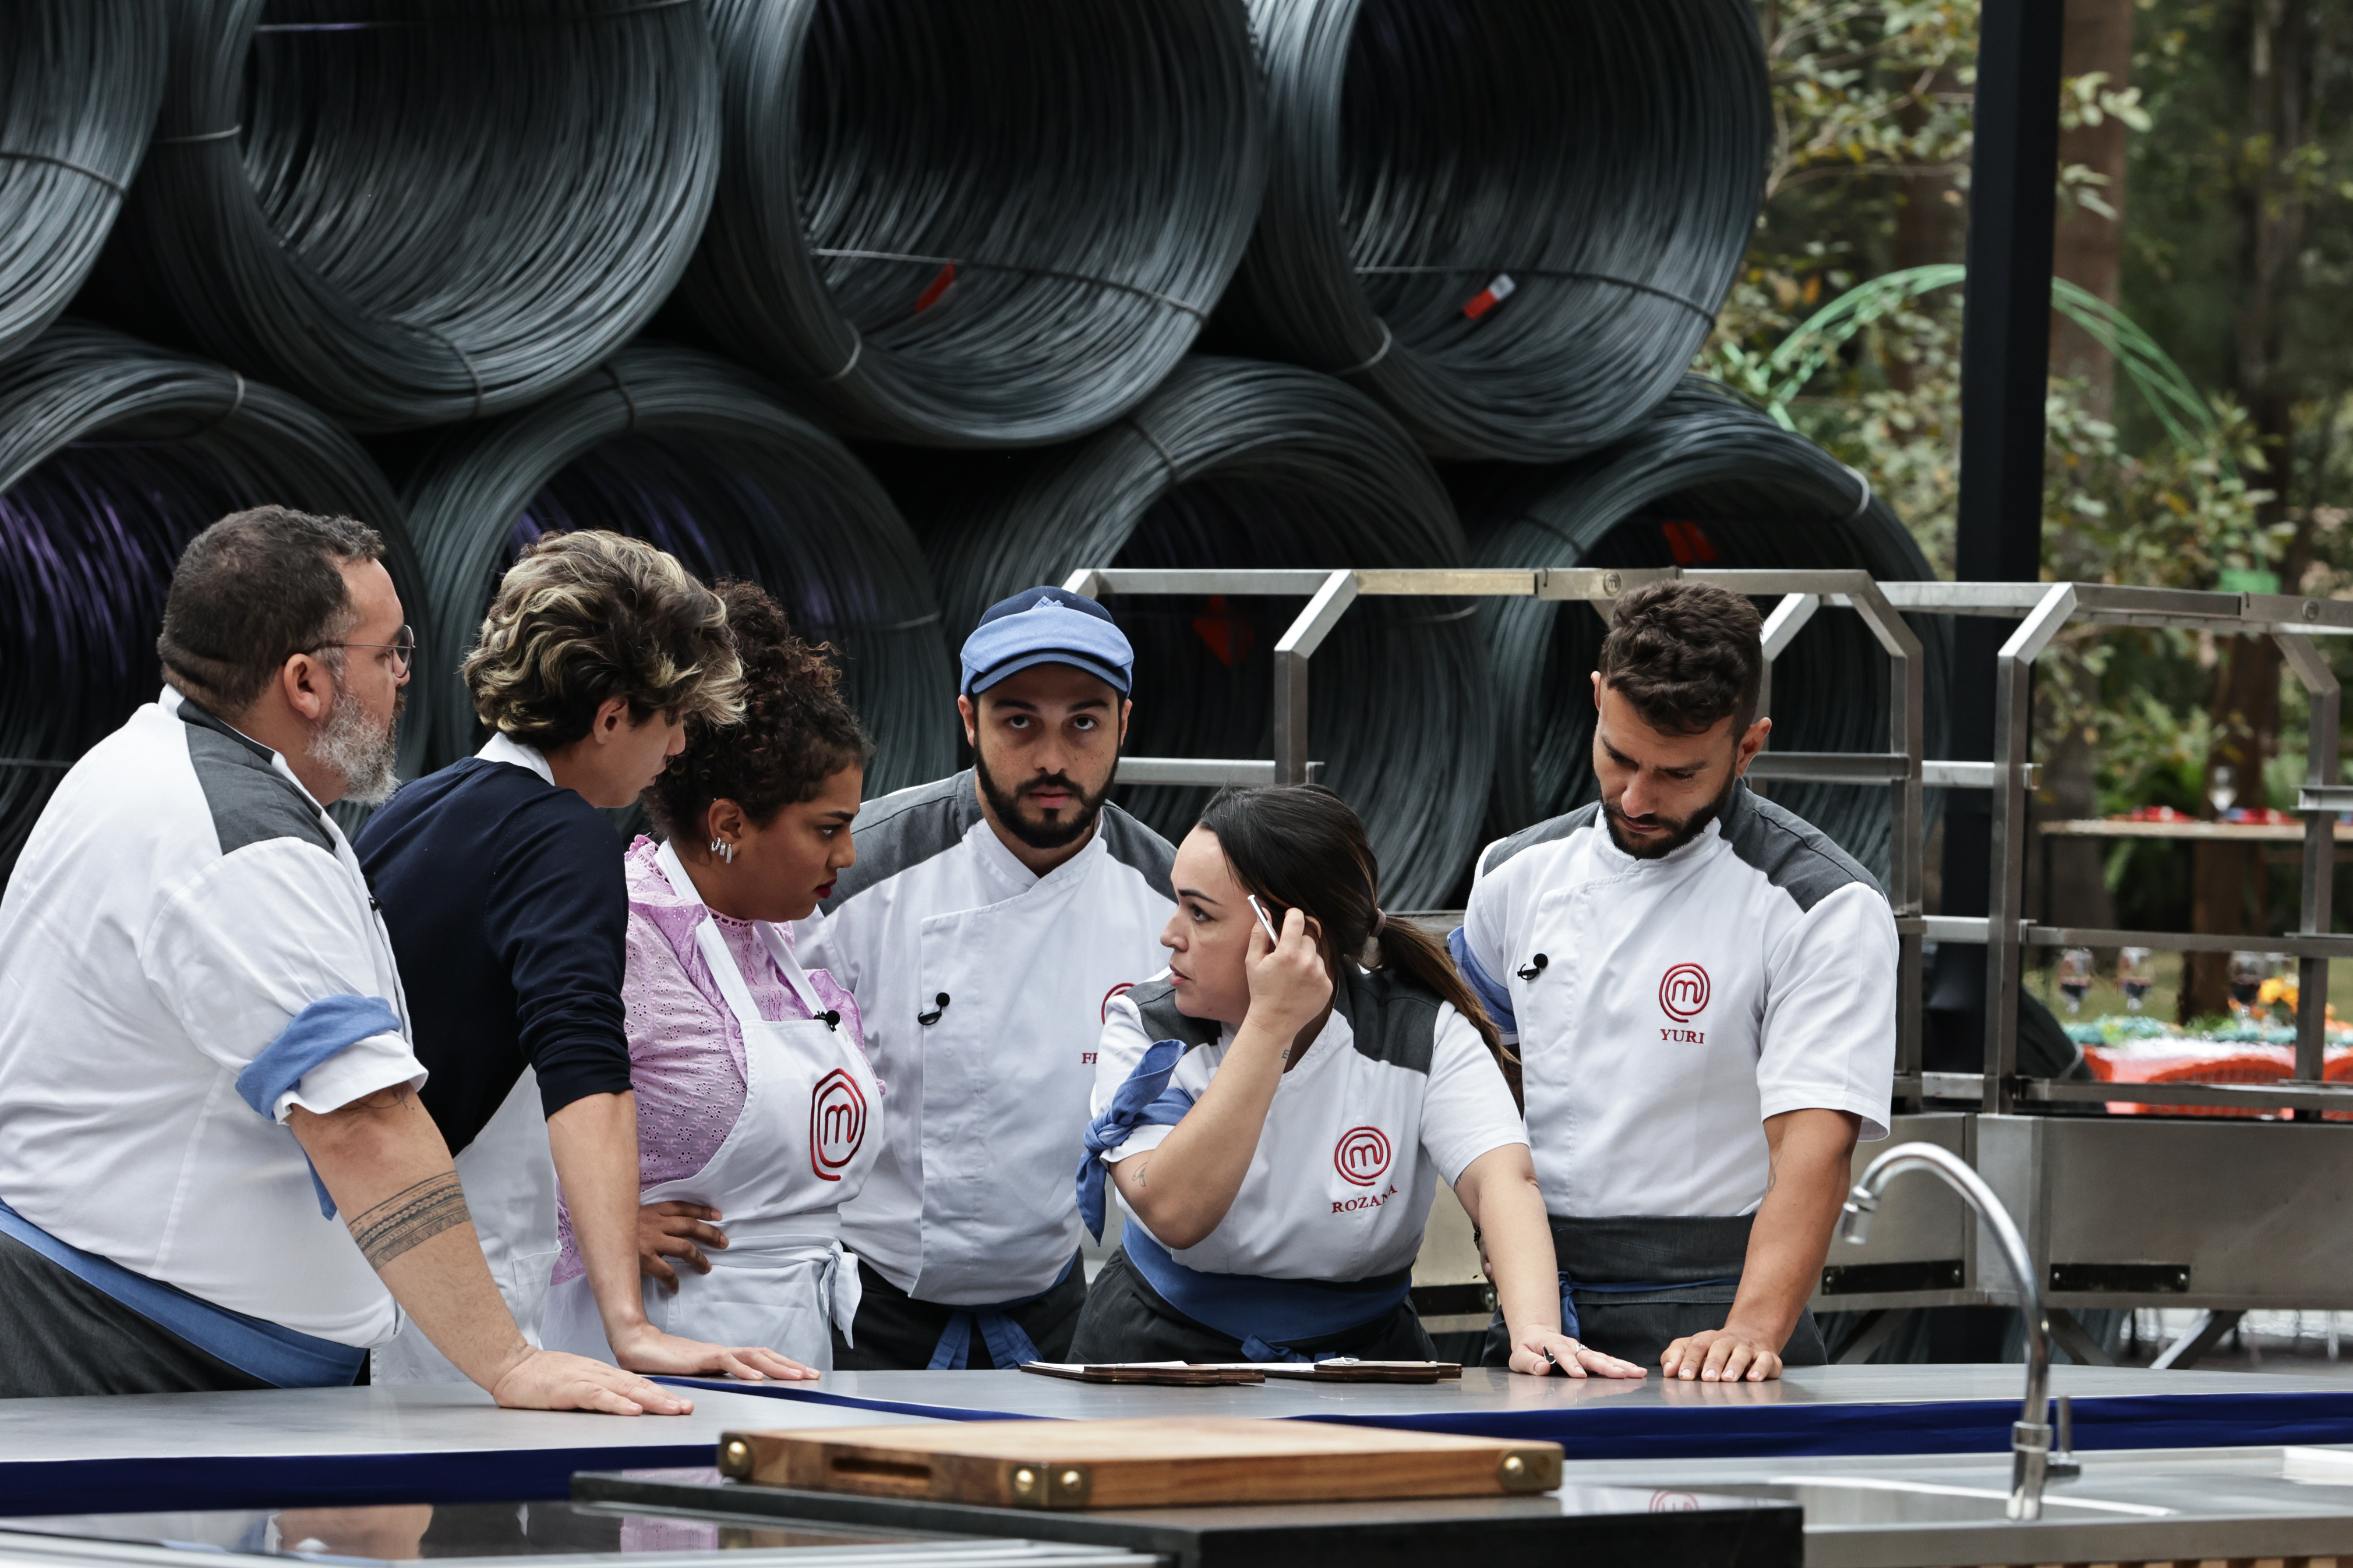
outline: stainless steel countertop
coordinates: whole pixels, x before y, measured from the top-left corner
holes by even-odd
[[[785,1398],[750,1397],[765,1407],[766,1426],[803,1424],[803,1413],[846,1409],[836,1399],[1064,1418],[1113,1418],[1170,1414],[1294,1417],[1536,1412],[1605,1404],[1613,1408],[1681,1409],[1782,1405],[1823,1405],[2020,1400],[2024,1369],[2013,1364],[1962,1364],[1794,1368],[1779,1380],[1757,1384],[1667,1381],[1655,1373],[1641,1382],[1597,1379],[1535,1378],[1488,1368],[1466,1368],[1461,1380],[1425,1384],[1309,1384],[1296,1379],[1270,1379],[1262,1384],[1187,1387],[1091,1384],[1018,1372],[836,1372],[814,1385],[775,1384]],[[2052,1394],[2080,1396],[2352,1392],[2344,1382],[2280,1375],[2062,1366],[2052,1371]]]
[[[702,1445],[713,1449],[722,1430],[776,1423],[779,1402],[700,1385],[690,1393],[697,1407],[690,1415],[619,1417],[600,1415],[501,1410],[472,1384],[450,1384],[0,1400],[0,1465],[106,1459],[446,1453]],[[888,1425],[922,1418],[813,1405],[796,1407],[795,1424],[814,1426]]]

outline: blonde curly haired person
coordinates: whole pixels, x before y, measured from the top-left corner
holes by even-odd
[[[814,1373],[764,1347],[723,1347],[669,1336],[648,1322],[637,1283],[638,1132],[621,990],[628,921],[623,842],[599,810],[629,806],[699,726],[733,723],[740,714],[742,673],[722,599],[664,551],[617,532],[546,533],[526,549],[501,582],[461,674],[490,737],[478,753],[405,786],[361,833],[356,846],[385,916],[415,1016],[418,1056],[431,1073],[421,1097],[455,1153],[491,1270],[518,1321],[536,1341],[556,1254],[558,1178],[615,1362],[629,1371],[792,1378]],[[377,1382],[446,1381],[449,1373],[430,1345],[406,1332],[375,1353]]]

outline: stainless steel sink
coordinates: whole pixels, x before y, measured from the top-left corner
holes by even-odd
[[[1579,1462],[1567,1466],[1567,1478],[1582,1485],[1646,1486],[1658,1510],[1704,1506],[1709,1496],[1780,1500],[1803,1508],[1806,1568],[1948,1568],[1952,1564],[2198,1562],[2211,1559],[2353,1557],[2353,1446],[2320,1449],[2242,1448],[2083,1452],[2081,1476],[2052,1482],[2034,1522],[2009,1519],[2009,1454]]]
[[[1863,1477],[1818,1476],[1778,1477],[1760,1482],[1708,1485],[1712,1493],[1783,1499],[1802,1505],[1809,1529],[1867,1526],[1906,1526],[2005,1521],[2009,1494],[2006,1489]],[[2055,1522],[2073,1519],[2086,1521],[2120,1516],[2158,1519],[2175,1511],[2162,1507],[2074,1498],[2046,1491],[2043,1500],[2044,1519]]]

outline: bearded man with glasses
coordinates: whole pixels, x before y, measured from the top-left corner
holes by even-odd
[[[424,1082],[393,949],[353,849],[325,808],[338,800],[382,801],[394,786],[394,731],[416,650],[375,531],[359,523],[267,506],[223,519],[193,540],[174,570],[158,646],[167,687],[71,768],[48,803],[0,900],[0,1398],[348,1384],[406,1318],[504,1406],[679,1414],[691,1403],[639,1376],[527,1343],[488,1272],[450,1152],[416,1092]]]

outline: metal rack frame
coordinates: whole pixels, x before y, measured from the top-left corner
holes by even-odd
[[[1773,664],[1824,605],[1855,610],[1894,664],[1885,752],[1760,752],[1748,770],[1751,780],[1887,786],[1891,815],[1889,887],[1902,952],[1895,1100],[1900,1110],[1968,1100],[1997,1115],[2064,1102],[2109,1101],[2290,1110],[2306,1116],[2353,1107],[2353,1087],[2322,1079],[2327,970],[2331,959],[2353,958],[2353,936],[2330,933],[2335,813],[2353,807],[2353,787],[2340,784],[2337,752],[2341,693],[2313,637],[2353,635],[2353,603],[2293,596],[2140,588],[2086,583],[1876,582],[1860,571],[1545,568],[1390,570],[1090,568],[1075,571],[1063,584],[1071,593],[1303,597],[1308,601],[1275,646],[1272,759],[1123,758],[1122,783],[1200,786],[1308,782],[1322,771],[1308,756],[1308,663],[1353,602],[1363,596],[1513,597],[1588,602],[1607,621],[1620,595],[1642,583],[1680,578],[1778,600],[1762,629],[1767,664],[1759,712],[1770,714]],[[2028,718],[2031,668],[2069,622],[2273,637],[2312,700],[2307,778],[2297,805],[2306,820],[2300,930],[2260,940],[2300,960],[2296,1076],[2282,1085],[2094,1084],[2021,1077],[2017,1070],[2018,991],[2027,946],[2140,946],[2180,952],[2232,952],[2251,936],[2048,927],[2028,922],[2024,909],[2026,791],[2038,782]],[[1996,762],[1931,761],[1924,757],[1922,644],[1902,618],[1906,612],[2020,619],[1998,657]],[[1987,917],[1923,917],[1923,791],[1926,786],[1993,790],[1993,913]],[[1984,1072],[1921,1073],[1922,941],[1987,945],[1989,999]]]
[[[1888,601],[1914,611],[2021,618],[1997,658],[1992,910],[1988,917],[1936,917],[1925,922],[1927,937],[1988,947],[1986,1067],[1983,1074],[1927,1074],[1920,1085],[1926,1099],[1976,1100],[1987,1113],[2006,1114],[2043,1105],[2107,1101],[2289,1110],[2310,1118],[2326,1110],[2353,1110],[2353,1087],[2322,1080],[2328,965],[2333,958],[2353,958],[2353,936],[2331,933],[2335,814],[2353,806],[2353,790],[2338,784],[2339,686],[2313,637],[2353,635],[2353,603],[2285,595],[2181,591],[2080,583],[1883,584]],[[2308,693],[2307,775],[2296,806],[2305,818],[2300,930],[2274,936],[2105,930],[2037,925],[2027,921],[2024,901],[2031,666],[2070,622],[2272,637]],[[2029,1079],[2018,1073],[2018,992],[2028,946],[2137,946],[2179,952],[2231,952],[2255,942],[2300,960],[2295,1077],[2282,1085],[2143,1085]]]

